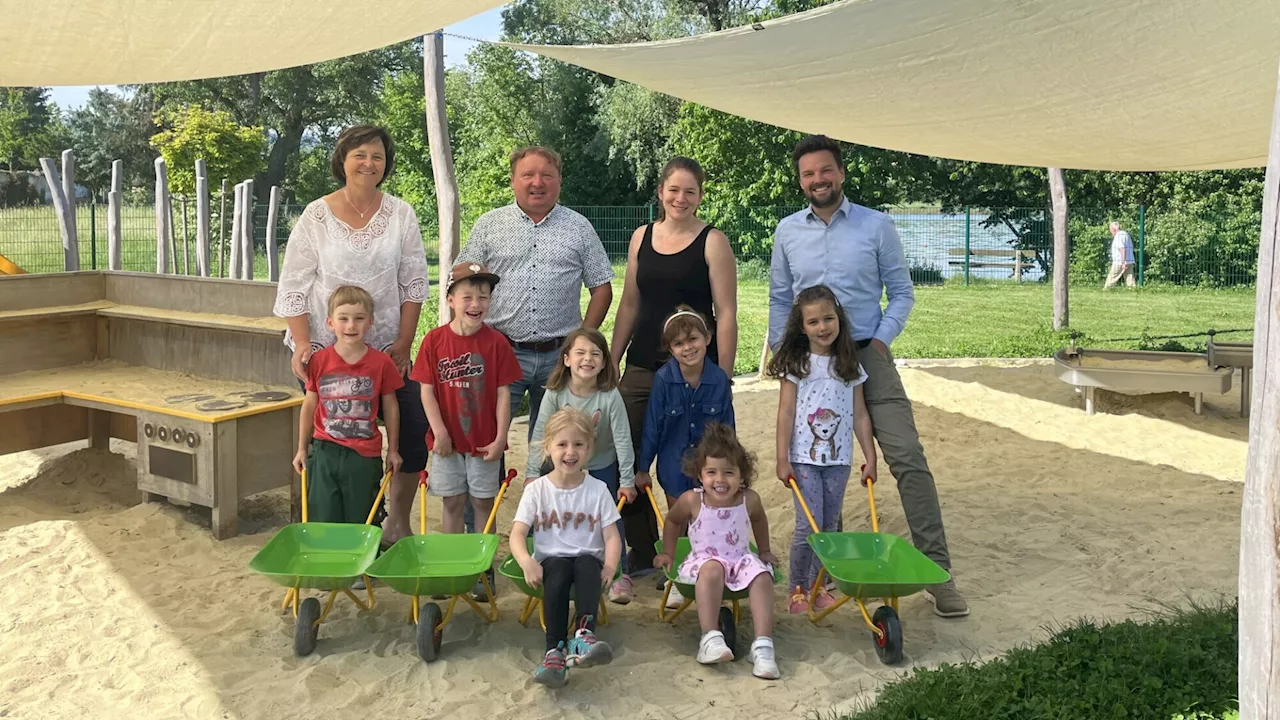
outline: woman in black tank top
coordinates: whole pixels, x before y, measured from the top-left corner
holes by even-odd
[[[654,374],[669,358],[669,352],[661,347],[661,331],[666,319],[680,305],[688,305],[705,317],[713,336],[706,356],[732,376],[737,343],[737,279],[735,258],[725,234],[699,220],[695,214],[702,197],[703,171],[696,161],[676,156],[664,168],[659,179],[660,221],[637,229],[632,238],[624,287],[616,317],[610,352],[616,365],[626,354],[626,368],[619,386],[627,412],[633,441],[638,450]],[[657,534],[656,516],[647,502],[628,503],[622,511],[632,573],[651,568]],[[625,575],[609,592],[611,601],[629,602],[632,581]],[[693,235],[692,241],[682,248],[663,247],[662,242],[655,243],[655,234],[664,237]]]

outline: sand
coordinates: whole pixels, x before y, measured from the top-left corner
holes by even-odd
[[[1086,417],[1073,390],[1054,378],[1051,363],[993,367],[975,363],[950,363],[901,371],[939,488],[958,582],[972,604],[972,617],[942,621],[920,595],[901,600],[908,663],[894,670],[880,665],[858,614],[846,606],[815,628],[804,618],[779,614],[775,634],[783,679],[772,683],[754,679],[746,661],[710,668],[695,664],[697,620],[689,613],[672,626],[658,622],[652,580],[638,581],[639,600],[626,608],[614,606],[613,623],[600,634],[617,648],[613,665],[571,673],[568,687],[555,694],[531,683],[528,675],[542,647],[541,632],[515,622],[521,596],[500,579],[502,620],[488,626],[466,611],[446,630],[441,660],[427,666],[415,656],[413,628],[404,621],[409,600],[384,589],[373,612],[364,613],[340,599],[313,655],[298,659],[291,653],[292,619],[277,612],[282,592],[247,569],[248,561],[285,519],[288,498],[280,491],[257,496],[242,506],[241,524],[250,533],[219,544],[208,535],[207,511],[136,502],[130,444],[113,442],[114,455],[69,446],[0,457],[0,716],[12,718],[313,718],[375,713],[379,717],[681,718],[798,718],[871,700],[878,686],[913,667],[984,657],[1045,637],[1046,627],[1081,617],[1124,619],[1160,603],[1235,594],[1239,517],[1247,426],[1238,416],[1235,395],[1206,397],[1206,416],[1195,416],[1185,395],[1142,396]],[[740,434],[771,468],[776,390],[770,383],[739,383],[735,398]],[[765,476],[756,484],[766,503],[776,552],[785,559],[794,516],[788,493],[777,481]],[[889,472],[881,467],[882,529],[905,535],[907,530]],[[845,528],[866,527],[866,498],[855,488],[846,500]],[[516,505],[514,496],[500,510],[499,529],[507,530]],[[517,442],[508,459],[521,468],[524,444]],[[439,523],[439,504],[429,502],[429,523]],[[522,439],[525,425],[515,425],[512,439]]]

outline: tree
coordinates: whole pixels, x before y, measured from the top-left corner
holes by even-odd
[[[210,111],[196,104],[185,108],[165,110],[159,118],[168,128],[152,137],[152,145],[158,149],[166,164],[170,186],[173,192],[182,194],[195,192],[195,163],[198,158],[206,161],[210,179],[229,178],[234,184],[250,178],[263,169],[266,142],[259,127],[240,126],[224,111]]]
[[[122,184],[126,187],[145,186],[152,175],[154,151],[149,140],[159,130],[152,119],[150,111],[140,97],[125,98],[100,88],[91,89],[86,105],[67,114],[67,123],[72,148],[75,152],[77,165],[77,178],[100,195],[110,189],[112,161],[119,159],[123,164]]]
[[[0,89],[0,159],[9,171],[39,169],[39,157],[57,155],[66,136],[56,106],[50,102],[48,87],[12,87]]]

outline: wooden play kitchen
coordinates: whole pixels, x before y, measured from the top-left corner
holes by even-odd
[[[95,271],[36,275],[0,276],[0,431],[0,454],[88,439],[91,447],[106,449],[112,437],[137,443],[138,486],[148,501],[163,498],[211,508],[211,531],[218,540],[236,535],[238,500],[248,495],[293,484],[292,458],[302,394],[289,369],[289,355],[282,343],[285,321],[269,316],[276,290],[272,283],[121,272]]]

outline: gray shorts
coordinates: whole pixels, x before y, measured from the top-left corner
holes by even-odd
[[[429,494],[441,497],[452,497],[468,494],[475,498],[484,499],[492,498],[497,495],[500,483],[501,460],[486,461],[481,457],[455,452],[447,456],[441,456],[433,452],[431,456],[431,466],[429,478]]]

